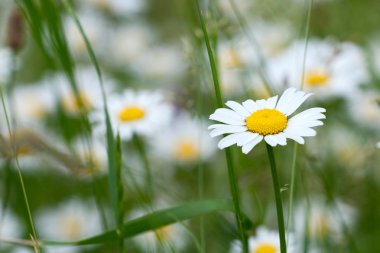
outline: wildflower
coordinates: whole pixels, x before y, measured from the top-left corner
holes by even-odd
[[[376,147],[380,149],[380,142],[377,142],[376,145]]]
[[[295,229],[298,234],[302,235],[307,234],[314,239],[323,239],[328,237],[338,239],[344,235],[344,226],[352,226],[355,220],[356,212],[352,207],[339,200],[335,200],[336,204],[327,203],[318,198],[313,198],[309,205],[310,205],[310,211],[308,215],[305,207],[306,203],[299,203],[296,208],[294,213],[295,221]],[[307,221],[307,226],[305,226],[305,221]]]
[[[36,85],[25,85],[16,87],[13,91],[11,102],[14,114],[15,119],[18,124],[34,124],[42,123],[41,120],[46,117],[48,113],[52,112],[55,105],[56,101],[53,91],[50,86],[49,86],[44,83],[40,83]]]
[[[92,236],[101,232],[100,219],[95,207],[78,199],[73,199],[61,204],[57,208],[41,210],[38,214],[36,221],[37,228],[41,236],[47,239],[52,240],[73,241],[83,239]],[[47,248],[47,252],[60,252],[75,253],[81,251],[81,248],[75,247],[55,247],[51,248]]]
[[[277,231],[269,230],[264,227],[259,227],[257,230],[256,236],[250,237],[248,242],[249,246],[249,252],[254,253],[280,253],[280,243]],[[293,234],[289,234],[287,241],[287,252],[292,253],[296,252],[297,247],[295,239]],[[241,241],[233,241],[229,253],[242,253]]]
[[[192,119],[188,114],[182,114],[173,119],[173,125],[155,138],[152,142],[154,151],[160,158],[184,164],[191,164],[199,161],[208,159],[215,151],[215,146],[213,142],[210,138],[207,138],[208,133],[204,130],[202,122],[200,120]]]
[[[299,85],[302,77],[304,77],[303,84],[306,91],[317,92],[324,96],[334,96],[349,97],[352,93],[357,92],[360,84],[364,83],[368,80],[369,76],[364,55],[361,49],[353,43],[337,43],[327,40],[316,40],[311,39],[308,44],[305,64],[303,64],[304,59],[305,43],[302,41],[297,41],[281,54],[269,60],[267,66],[267,74],[274,84],[279,84],[285,86],[290,86]]]
[[[326,111],[324,108],[312,108],[304,111],[290,118],[288,117],[294,113],[311,94],[296,90],[295,88],[288,88],[279,99],[275,96],[268,99],[263,99],[255,101],[249,99],[241,104],[234,101],[229,101],[225,104],[231,109],[221,108],[217,109],[209,118],[225,124],[216,124],[209,126],[211,137],[227,134],[230,134],[218,142],[218,148],[223,149],[235,144],[242,148],[243,153],[247,154],[260,142],[264,139],[269,145],[274,146],[281,145],[283,146],[287,144],[287,138],[292,139],[300,144],[304,144],[304,137],[316,136],[316,132],[312,127],[323,125],[323,122],[319,119],[324,119],[326,115],[322,114]]]
[[[118,131],[122,139],[127,140],[131,139],[134,134],[139,134],[145,136],[150,136],[158,131],[162,131],[163,127],[167,124],[171,117],[173,107],[164,101],[164,96],[158,92],[143,91],[135,92],[131,90],[127,90],[120,95],[109,96],[108,100],[109,102],[109,111],[111,123],[114,128],[115,132]],[[95,131],[104,133],[106,129],[103,108],[99,106],[90,116],[94,123],[98,123],[95,127]]]

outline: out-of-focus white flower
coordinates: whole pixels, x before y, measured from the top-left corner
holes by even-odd
[[[278,231],[270,230],[262,226],[256,229],[256,235],[249,238],[248,244],[250,253],[280,253],[280,246],[279,235]],[[287,252],[292,253],[296,253],[298,248],[297,242],[293,234],[287,234]],[[232,242],[229,253],[243,253],[241,242],[236,240]]]
[[[120,137],[124,140],[128,140],[132,138],[133,134],[137,134],[145,136],[151,136],[164,130],[171,118],[173,110],[172,106],[166,102],[163,94],[159,92],[145,91],[140,91],[136,92],[131,90],[127,90],[120,94],[114,95],[108,97],[110,119],[115,133],[119,131]],[[103,108],[98,106],[95,111],[90,116],[93,122],[96,124],[95,131],[105,133],[106,129]]]
[[[348,104],[348,111],[353,119],[361,125],[374,129],[378,129],[380,122],[380,95],[375,92],[365,91],[367,92],[357,92],[351,95]]]
[[[167,225],[159,228],[155,230],[144,233],[133,238],[136,243],[138,247],[144,250],[144,252],[169,252],[173,250],[177,252],[181,252],[186,246],[188,242],[189,238],[188,232],[185,224],[177,223]],[[136,210],[130,215],[134,218],[137,218],[150,213],[148,213],[141,210]]]
[[[359,85],[366,82],[369,78],[365,58],[361,49],[353,43],[337,43],[327,40],[319,40],[311,39],[308,44],[305,66],[304,79],[303,81],[305,90],[315,92],[325,96],[337,96],[348,97],[358,91]],[[271,58],[267,63],[267,75],[274,85],[281,86],[300,87],[302,76],[305,45],[305,41],[297,41],[281,54],[276,57]]]
[[[132,24],[125,25],[115,30],[111,41],[109,50],[112,57],[112,61],[116,60],[117,63],[128,64],[135,63],[139,58],[143,56],[145,51],[147,51],[149,47],[153,41],[154,37],[154,32],[148,25],[141,23],[134,23]]]
[[[12,54],[10,50],[6,48],[0,48],[0,85],[4,85],[8,80],[12,69]]]
[[[101,16],[93,12],[84,11],[86,12],[80,12],[78,15],[82,27],[90,43],[92,48],[97,52],[102,53],[104,49],[108,42],[107,37],[107,27]],[[65,22],[65,30],[67,35],[68,43],[75,55],[88,55],[87,50],[85,42],[75,22],[72,18],[68,17]]]
[[[343,234],[344,230],[344,226],[351,226],[355,221],[355,212],[352,207],[336,199],[336,204],[334,205],[324,202],[320,198],[315,198],[310,202],[309,215],[307,212],[306,203],[302,202],[296,206],[294,214],[295,230],[297,234],[302,235],[307,234],[315,239],[320,239],[326,237],[339,239]]]
[[[281,53],[291,40],[294,36],[294,31],[288,23],[284,22],[280,23],[268,22],[261,20],[251,20],[249,27],[256,41],[259,48],[253,48],[253,49],[257,50],[261,50],[262,57],[268,58],[273,57]],[[252,50],[252,44],[247,41],[244,43],[248,43]],[[258,58],[254,59],[257,65]]]
[[[92,110],[96,106],[102,107],[103,102],[102,95],[99,83],[98,77],[94,69],[90,68],[82,68],[77,71],[76,78],[77,82],[79,97],[80,98],[76,97],[68,81],[64,75],[60,73],[47,78],[46,82],[58,88],[61,103],[66,112],[70,113],[75,114],[80,112],[80,106],[82,105],[84,110],[88,111]],[[103,82],[106,94],[114,90],[115,84],[113,81],[106,76],[103,76]]]
[[[178,77],[183,73],[186,68],[186,64],[184,60],[184,56],[180,50],[175,47],[169,46],[161,46],[159,47],[155,47],[145,51],[141,58],[136,61],[131,67],[134,72],[143,78],[161,79],[166,80]]]
[[[376,147],[380,149],[380,142],[377,142],[376,145]]]
[[[17,125],[22,124],[31,124],[40,123],[39,121],[43,119],[49,113],[54,109],[56,102],[56,98],[51,85],[46,85],[48,84],[42,82],[36,85],[28,85],[18,86],[13,90],[11,102],[12,106],[10,108],[16,121]]]
[[[210,119],[220,122],[224,124],[216,124],[209,126],[211,137],[229,134],[219,141],[218,146],[221,149],[237,144],[245,154],[249,153],[255,146],[263,140],[273,147],[279,145],[283,146],[287,144],[287,138],[292,139],[300,144],[304,144],[304,137],[316,136],[316,132],[312,127],[323,125],[323,122],[319,120],[324,118],[325,108],[311,108],[295,115],[289,119],[289,116],[295,112],[311,94],[308,94],[302,91],[298,91],[293,88],[289,88],[283,93],[281,97],[275,96],[265,100],[265,99],[254,101],[250,99],[240,104],[233,101],[229,101],[225,104],[231,109],[220,108],[210,115]]]
[[[202,160],[206,160],[216,151],[216,146],[212,140],[208,136],[208,132],[205,130],[204,125],[200,120],[193,119],[187,114],[182,114],[172,119],[171,126],[158,135],[151,142],[153,146],[153,149],[156,155],[161,158],[167,160],[185,164],[192,164]]]
[[[132,14],[136,14],[144,10],[146,10],[145,9],[147,5],[146,0],[89,0],[85,1],[88,2],[98,9],[111,12],[117,15],[123,16],[127,16]]]
[[[0,236],[1,238],[14,239],[19,239],[22,234],[22,228],[20,224],[15,215],[14,215],[10,209],[7,209],[5,213],[3,213],[2,203],[0,201]]]
[[[60,205],[55,208],[42,210],[37,213],[36,222],[36,226],[39,232],[41,238],[50,240],[69,241],[74,241],[86,238],[101,233],[101,228],[100,219],[95,206],[93,205],[78,199],[72,199],[60,204]],[[59,252],[74,253],[78,252],[82,249],[78,247],[49,247],[46,252]]]
[[[77,139],[74,143],[74,149],[77,156],[84,162],[86,166],[86,170],[84,171],[84,175],[94,175],[103,174],[107,172],[107,157],[108,159],[106,148],[106,144],[95,137],[91,142],[91,146],[89,147],[86,142],[83,141],[83,139]]]

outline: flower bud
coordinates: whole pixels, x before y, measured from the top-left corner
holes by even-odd
[[[24,19],[22,12],[19,8],[15,8],[11,13],[11,14],[8,21],[7,31],[6,42],[7,46],[11,48],[14,52],[18,52],[22,47],[24,43],[25,34],[25,30]]]

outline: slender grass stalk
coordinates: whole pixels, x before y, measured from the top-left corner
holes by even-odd
[[[266,143],[267,151],[271,169],[275,196],[276,204],[277,216],[279,233],[280,245],[281,253],[286,253],[287,248],[286,245],[285,229],[284,222],[283,211],[280,186],[279,181],[279,179],[277,173],[274,155],[272,146]]]
[[[303,61],[301,79],[301,91],[304,87],[305,71],[306,62],[306,58],[308,46],[309,37],[310,29],[311,11],[313,3],[313,0],[309,0],[309,3],[307,13],[305,31],[305,44],[303,57]]]
[[[265,88],[271,97],[272,95],[273,97],[273,90],[267,77],[266,78],[265,70],[265,66],[266,64],[264,56],[262,55],[262,51],[260,46],[254,35],[251,31],[249,25],[246,21],[244,17],[238,7],[235,1],[236,0],[229,0],[230,4],[235,15],[239,25],[243,31],[253,48],[253,49],[257,55],[258,61],[258,72],[260,77],[263,82]]]
[[[237,181],[234,168],[232,155],[231,148],[226,148],[225,153],[227,164],[230,186],[230,190],[232,195],[235,211],[235,217],[237,222],[244,253],[248,253],[248,242],[247,237],[244,230],[243,223],[243,218],[240,205],[240,201],[239,197],[240,193],[237,185]],[[223,107],[222,96],[218,77],[217,68],[210,42],[204,18],[200,8],[199,0],[196,0],[196,4],[199,17],[203,33],[208,55],[209,60],[212,73],[213,80],[215,93],[218,107]]]
[[[292,218],[293,212],[294,188],[295,183],[296,169],[297,154],[298,148],[298,143],[295,143],[294,145],[292,162],[291,169],[291,178],[290,189],[289,204],[287,222],[287,230],[291,229]],[[305,34],[305,45],[303,55],[303,59],[301,75],[300,84],[300,89],[303,90],[304,84],[305,74],[306,62],[307,50],[308,46],[310,29],[311,11],[313,3],[313,0],[309,0],[309,2],[306,19]]]
[[[293,208],[294,192],[295,185],[296,169],[296,165],[298,149],[298,143],[294,143],[292,160],[291,171],[290,193],[289,198],[289,203],[287,221],[286,226],[288,232],[291,228]]]
[[[31,236],[34,240],[38,240],[37,234],[35,228],[31,212],[27,193],[18,158],[17,151],[17,147],[13,145],[14,141],[13,133],[10,120],[10,116],[9,116],[5,100],[3,88],[0,85],[0,97],[6,121],[7,128],[11,144],[12,151],[15,161],[17,169],[24,200],[30,226],[32,232]],[[12,53],[12,60],[11,73],[10,77],[8,81],[8,87],[13,86],[16,82],[16,65],[17,55],[14,53]],[[40,245],[35,243],[35,251],[38,253],[40,252]]]
[[[139,155],[142,161],[145,172],[145,185],[148,192],[148,196],[152,201],[154,193],[153,188],[153,179],[150,165],[149,160],[147,156],[143,141],[141,139],[137,134],[134,134],[133,139],[133,141],[135,145]]]

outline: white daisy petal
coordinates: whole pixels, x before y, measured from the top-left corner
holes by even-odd
[[[240,133],[234,133],[236,134],[232,134],[225,137],[218,142],[218,147],[219,149],[223,149],[227,147],[231,146],[236,143]]]
[[[210,114],[210,119],[212,115],[219,115],[221,116],[230,118],[236,120],[240,120],[245,118],[234,111],[226,108],[218,108],[211,116]]]
[[[314,108],[311,108],[301,112],[292,117],[293,118],[306,118],[315,115],[319,115],[317,116],[323,115],[323,119],[324,118],[326,117],[321,113],[323,113],[327,111],[323,108],[319,108],[318,107]]]
[[[289,105],[289,101],[292,101],[292,99],[296,91],[296,89],[294,88],[290,88],[286,90],[285,90],[281,97],[280,98],[276,106],[276,110],[277,109],[285,114],[286,114],[287,109]]]
[[[213,137],[215,137],[224,134],[233,133],[237,133],[242,132],[248,129],[244,126],[226,125],[222,125],[224,126],[219,126],[219,127],[214,129],[214,130],[210,132],[210,136]]]
[[[278,101],[278,96],[273,96],[275,97],[272,97],[268,99],[267,100],[266,108],[272,109],[276,107],[277,99]]]
[[[221,122],[226,124],[233,125],[245,125],[244,119],[237,119],[233,116],[232,118],[227,115],[226,115],[222,113],[215,113],[209,116],[210,119]],[[230,110],[232,112],[236,115],[237,115],[236,113]]]
[[[247,111],[251,113],[252,113],[257,110],[257,105],[253,100],[249,99],[245,101],[242,104]]]
[[[245,135],[242,135],[237,142],[238,147],[239,146],[242,146],[246,144],[256,138],[259,134],[250,132],[245,132]]]
[[[293,102],[291,104],[287,109],[286,115],[288,116],[295,112],[302,104],[304,101],[312,95],[312,93],[306,94],[299,92],[299,94],[298,92],[294,98]]]
[[[285,137],[293,140],[300,144],[304,144],[305,142],[303,138],[297,134],[289,132],[285,130],[284,133]]]
[[[259,110],[265,108],[266,108],[267,101],[265,99],[261,99],[256,101],[258,111]]]
[[[298,122],[300,121],[296,121],[292,120],[294,121],[289,121],[288,124],[289,127],[312,127],[321,126],[325,124],[323,122],[318,120],[304,121]]]
[[[301,127],[290,127],[286,129],[285,130],[285,131],[290,133],[297,134],[300,136],[305,137],[309,137],[317,135],[315,130],[311,128]]]
[[[287,144],[286,137],[284,134],[285,133],[278,133],[277,135],[276,133],[277,140],[279,145],[285,146]]]
[[[266,135],[264,138],[264,139],[267,143],[273,147],[277,146],[278,142],[278,141],[275,135]]]
[[[249,111],[248,111],[240,104],[234,101],[229,101],[225,104],[229,107],[243,117],[248,117],[250,115]]]
[[[256,145],[262,141],[263,137],[264,136],[259,135],[258,136],[253,139],[253,140],[246,144],[242,147],[242,151],[244,154],[248,154]]]

